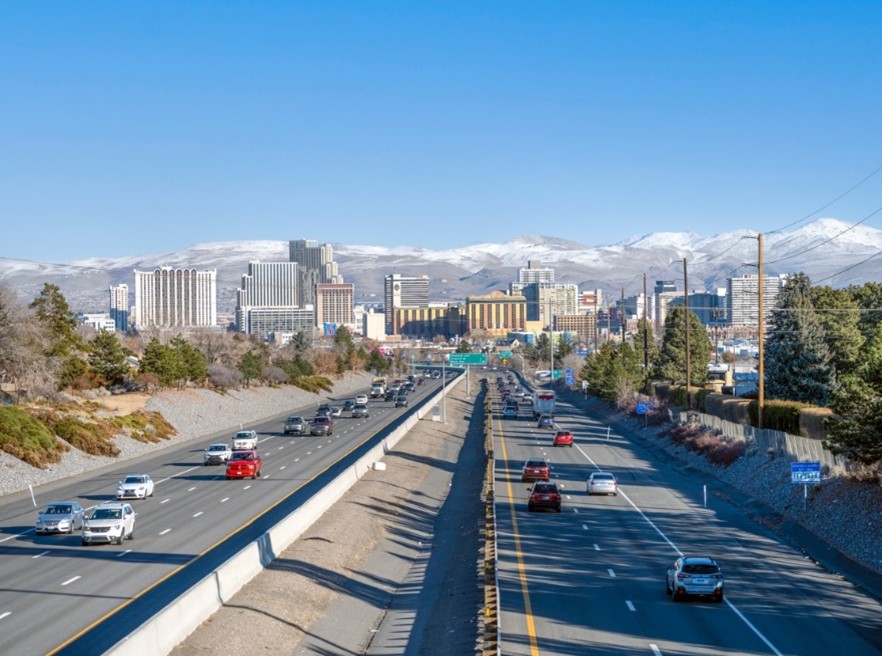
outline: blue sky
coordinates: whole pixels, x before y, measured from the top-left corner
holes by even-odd
[[[869,2],[485,2],[88,2],[4,3],[0,9],[0,257],[62,262],[85,258],[161,253],[208,241],[308,238],[345,244],[408,245],[439,249],[540,233],[598,246],[656,231],[692,231],[710,235],[739,227],[768,232],[801,218],[831,200],[879,167],[882,130],[882,2]],[[882,204],[882,172],[819,215],[858,222]],[[882,229],[879,214],[865,224]]]

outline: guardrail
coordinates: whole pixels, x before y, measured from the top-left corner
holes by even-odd
[[[62,655],[103,653],[112,656],[126,656],[133,654],[148,656],[164,656],[170,652],[300,536],[379,460],[389,451],[425,416],[442,400],[443,395],[462,380],[462,376],[445,382],[445,387],[425,401],[397,427],[334,477],[330,482],[313,494],[296,509],[231,556],[209,571],[196,582],[163,606],[155,614],[151,608],[131,612],[135,619],[125,624],[137,626],[123,640],[108,644],[110,648],[104,648],[99,640],[89,640],[90,633],[84,633],[52,653]],[[112,616],[104,621],[114,623],[119,618]],[[153,586],[160,586],[165,579]]]
[[[482,656],[500,655],[500,630],[498,592],[497,541],[495,507],[495,464],[493,434],[493,401],[489,392],[485,396],[484,417],[485,447],[486,462],[484,490],[485,522],[484,576],[484,623]],[[485,378],[482,383],[486,392],[488,384]]]

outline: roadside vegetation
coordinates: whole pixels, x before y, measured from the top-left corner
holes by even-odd
[[[334,377],[363,369],[385,374],[393,365],[372,342],[357,344],[347,329],[340,327],[333,338],[316,341],[301,333],[280,349],[238,333],[205,329],[183,333],[155,329],[139,335],[121,335],[80,326],[58,286],[47,284],[30,304],[21,303],[9,289],[0,287],[0,372],[3,384],[0,411],[0,450],[40,468],[58,462],[70,447],[95,456],[118,456],[115,438],[121,434],[143,442],[157,442],[175,435],[174,429],[160,414],[142,411],[116,417],[99,402],[102,395],[136,391],[150,393],[161,390],[208,389],[221,393],[246,387],[292,385],[313,393],[332,391]]]

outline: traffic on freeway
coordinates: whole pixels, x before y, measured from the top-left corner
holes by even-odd
[[[0,597],[0,653],[102,653],[98,645],[121,631],[115,620],[124,606],[127,613],[160,581],[173,575],[172,582],[202,561],[208,562],[247,532],[242,530],[284,504],[296,490],[320,489],[322,476],[351,454],[363,448],[388,426],[397,422],[438,389],[439,384],[419,386],[408,409],[378,399],[370,399],[370,416],[337,418],[332,436],[284,435],[284,421],[291,412],[311,416],[315,408],[291,408],[277,418],[252,427],[258,438],[259,470],[249,469],[242,478],[227,478],[228,467],[206,467],[205,448],[232,441],[236,431],[215,434],[87,475],[34,489],[36,499],[83,509],[84,519],[74,518],[75,529],[36,533],[39,508],[21,495],[0,500],[0,576],[4,582]],[[108,505],[124,506],[118,522],[111,517],[107,534],[97,516],[91,527],[89,518],[100,509],[102,518],[111,514]],[[117,502],[118,489],[124,489],[125,502]],[[88,529],[89,545],[81,544]],[[112,620],[92,627],[111,615]],[[150,615],[141,610],[140,621]],[[132,479],[121,488],[120,481]]]
[[[774,534],[755,523],[721,494],[711,494],[705,508],[701,485],[714,482],[677,467],[614,429],[557,399],[552,430],[525,418],[502,414],[505,406],[497,383],[494,422],[494,438],[499,602],[500,652],[509,656],[593,654],[662,656],[677,654],[870,655],[882,652],[882,604],[859,588],[821,568]],[[526,464],[548,462],[548,479],[560,492],[560,512],[537,512],[536,486],[546,479],[544,473],[528,479]],[[554,437],[560,430],[572,434],[572,448],[556,449]],[[559,502],[549,496],[542,507],[557,511]]]

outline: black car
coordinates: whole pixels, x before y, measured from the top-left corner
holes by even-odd
[[[386,391],[384,396],[384,400],[387,401],[393,401],[397,398],[397,394],[394,390],[390,389],[390,390]]]

